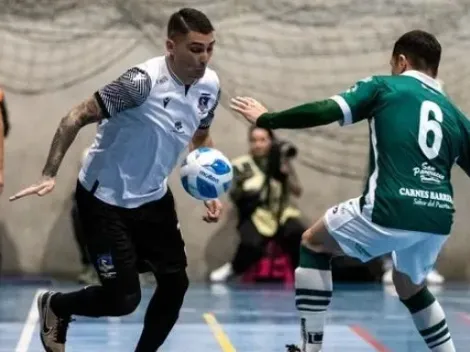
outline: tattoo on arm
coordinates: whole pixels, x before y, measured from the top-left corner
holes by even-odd
[[[58,171],[60,165],[68,149],[74,140],[79,131],[83,126],[100,121],[105,118],[105,114],[94,96],[93,96],[81,103],[73,109],[64,117],[62,119],[53,138],[46,164],[44,167],[42,174],[49,177],[55,177]]]

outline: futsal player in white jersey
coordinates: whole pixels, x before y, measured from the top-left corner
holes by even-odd
[[[66,293],[46,292],[38,298],[41,325],[40,336],[46,351],[64,351],[68,324],[73,315],[93,317],[120,316],[132,313],[140,303],[141,295],[138,272],[154,272],[158,286],[148,306],[144,321],[144,327],[135,351],[144,352],[156,351],[163,343],[177,320],[188,285],[186,270],[187,262],[172,194],[167,184],[167,178],[176,165],[180,153],[187,147],[212,146],[209,130],[220,95],[219,81],[216,73],[207,67],[215,45],[213,25],[201,11],[185,8],[171,15],[168,24],[167,55],[153,58],[129,69],[114,81],[101,88],[89,98],[71,110],[61,121],[53,140],[41,180],[10,198],[12,200],[35,194],[42,196],[52,191],[61,161],[80,129],[87,124],[99,123],[97,134],[78,176],[76,199],[80,218],[83,226],[86,245],[101,281],[101,286],[90,286],[78,291]],[[205,202],[207,212],[203,219],[208,222],[218,221],[222,208],[220,200]]]

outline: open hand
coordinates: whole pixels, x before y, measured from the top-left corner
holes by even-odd
[[[208,223],[211,223],[218,222],[219,219],[223,209],[223,205],[221,201],[217,199],[213,199],[215,200],[204,201],[204,203],[207,209],[207,213],[203,216],[203,220]]]
[[[28,187],[20,191],[8,199],[12,201],[28,196],[35,194],[39,196],[43,196],[49,193],[54,189],[55,185],[55,178],[47,177],[43,177],[39,182]]]
[[[250,97],[237,97],[231,99],[230,108],[235,111],[239,113],[247,119],[250,123],[255,124],[257,119],[264,113],[268,112],[267,108],[263,106],[260,102]]]

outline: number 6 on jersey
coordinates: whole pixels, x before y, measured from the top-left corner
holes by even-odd
[[[418,141],[420,148],[429,160],[436,158],[439,154],[442,142],[442,129],[440,123],[443,123],[443,114],[441,108],[435,103],[431,101],[425,101],[421,104],[420,113],[419,134]],[[433,140],[430,146],[428,144],[428,135],[431,131],[433,134]],[[430,119],[431,113],[434,115],[434,119]]]

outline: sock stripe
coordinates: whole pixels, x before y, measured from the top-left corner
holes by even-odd
[[[300,288],[295,290],[295,294],[298,296],[302,295],[309,296],[331,297],[332,297],[332,291],[322,290],[306,289]]]
[[[448,328],[445,328],[443,331],[436,335],[432,337],[425,339],[425,341],[428,345],[432,343],[434,343],[444,337],[448,335],[450,335],[449,332]]]
[[[295,300],[313,300],[324,301],[328,301],[329,304],[331,301],[331,299],[323,297],[307,296],[295,296]]]
[[[435,349],[434,348],[439,346],[442,345],[450,340],[451,340],[451,336],[449,334],[449,337],[448,337],[442,341],[437,343],[433,345],[429,345],[427,346],[431,349]]]
[[[327,308],[326,306],[324,309],[303,308],[305,307],[297,307],[297,309],[301,312],[326,312]]]
[[[438,323],[426,329],[420,330],[419,331],[420,334],[425,338],[429,335],[431,335],[435,333],[440,330],[440,329],[446,325],[446,321],[445,318]]]
[[[330,302],[330,300],[319,300],[313,299],[307,298],[309,299],[296,299],[295,301],[297,306],[301,305],[316,306],[328,306]]]

